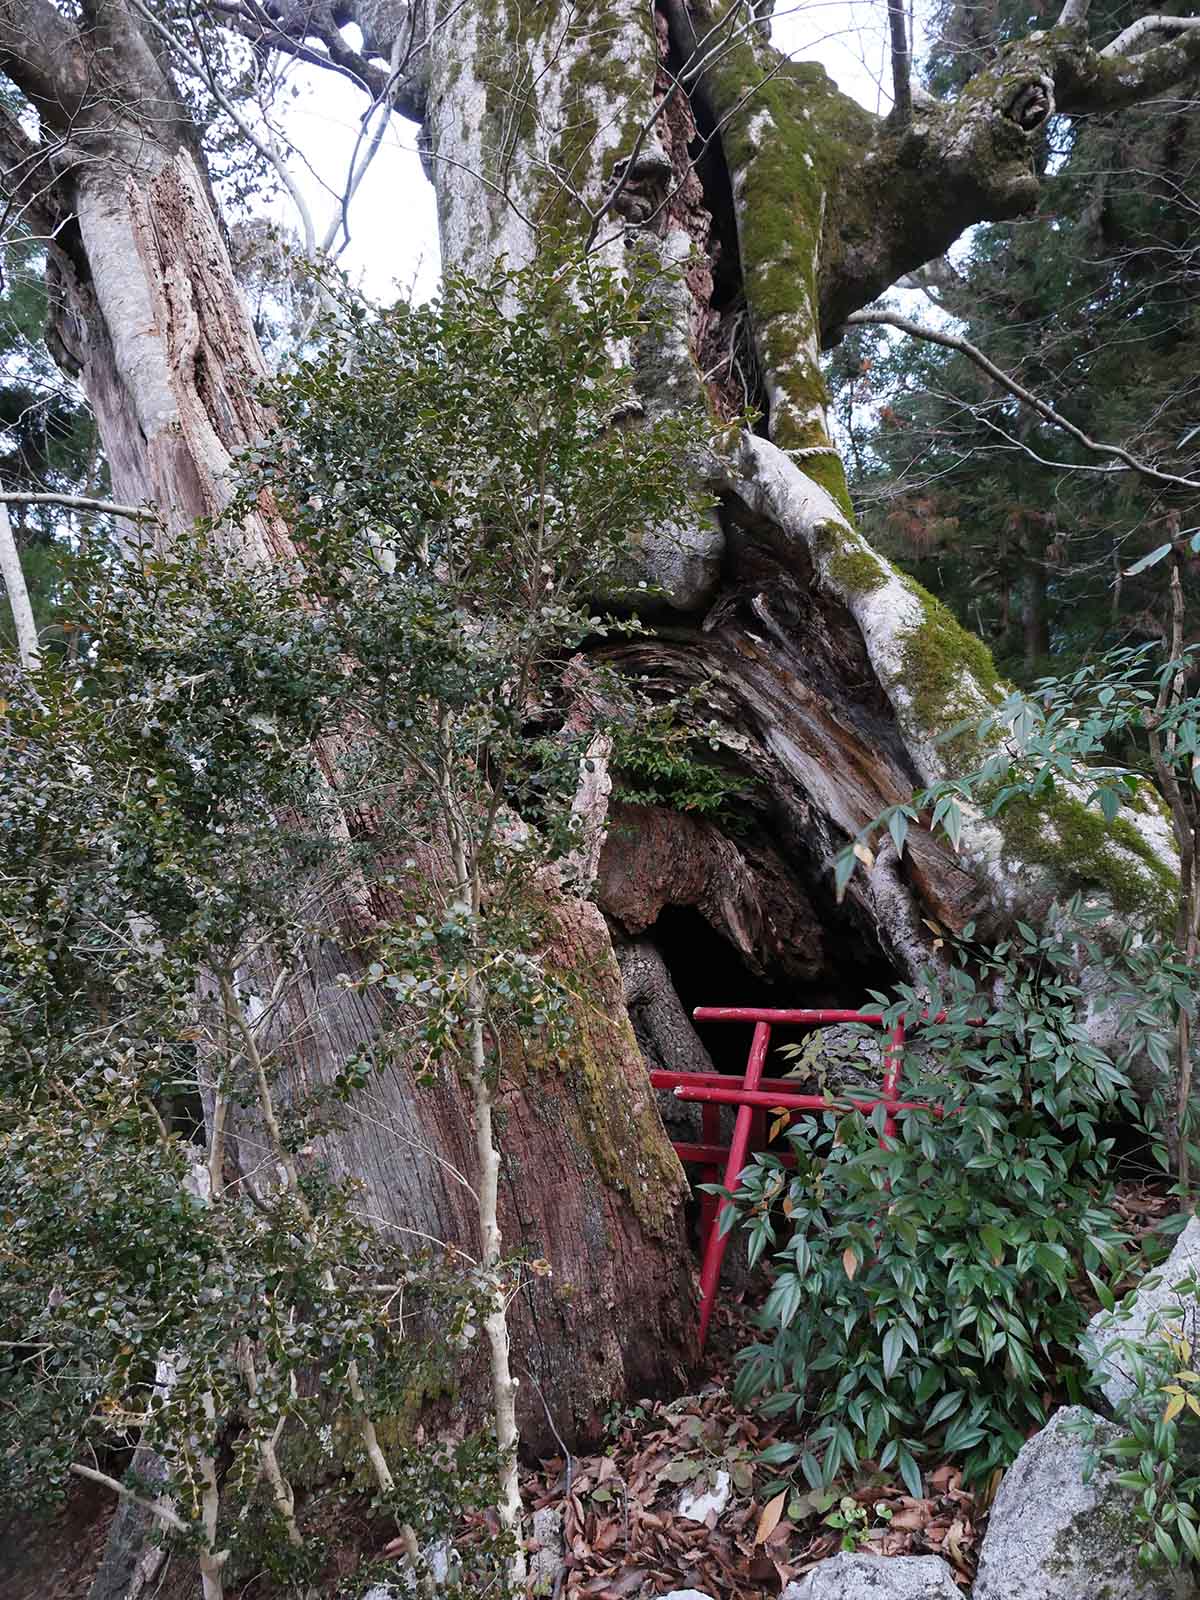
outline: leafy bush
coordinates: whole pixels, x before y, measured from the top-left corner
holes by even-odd
[[[927,993],[904,986],[893,1003],[878,995],[889,1026],[901,1019],[927,1069],[906,1074],[905,1095],[944,1109],[902,1111],[895,1140],[882,1141],[883,1108],[867,1114],[838,1107],[803,1117],[787,1136],[796,1169],[765,1153],[747,1170],[735,1206],[753,1260],[771,1252],[776,1279],[759,1318],[762,1338],[743,1352],[735,1390],[742,1399],[760,1396],[769,1415],[792,1414],[807,1436],[793,1451],[809,1484],[825,1487],[866,1458],[899,1472],[911,1493],[919,1496],[921,1463],[936,1452],[962,1461],[966,1479],[978,1482],[1013,1458],[1030,1428],[1045,1422],[1047,1401],[1060,1387],[1077,1396],[1085,1383],[1076,1347],[1086,1319],[1075,1287],[1080,1276],[1120,1272],[1128,1246],[1110,1202],[1112,1140],[1102,1136],[1102,1123],[1134,1112],[1127,1079],[1089,1039],[1079,1016],[1082,995],[1072,979],[1085,908],[1075,902],[1040,936],[1024,926],[992,951],[962,948],[962,963],[942,982],[926,973]]]
[[[566,666],[583,641],[617,628],[596,597],[626,593],[630,538],[650,522],[687,513],[680,460],[696,429],[678,418],[630,426],[631,384],[611,353],[645,328],[640,296],[610,272],[553,258],[482,285],[450,277],[441,302],[377,312],[346,295],[318,344],[272,394],[281,432],[250,453],[230,515],[168,550],[134,552],[87,589],[87,653],[0,684],[0,838],[0,1219],[0,1499],[23,1507],[62,1497],[73,1473],[159,1501],[163,1527],[198,1556],[210,1596],[235,1569],[299,1580],[320,1568],[319,1538],[307,1521],[313,1486],[369,1494],[416,1561],[467,1509],[514,1505],[515,1450],[487,1432],[440,1456],[410,1439],[423,1398],[450,1388],[484,1332],[496,1348],[521,1267],[503,1257],[480,1201],[480,1252],[413,1253],[404,1220],[377,1229],[355,1182],[321,1157],[398,1052],[414,1067],[469,1076],[477,1126],[489,1115],[506,1029],[552,1032],[563,1004],[546,967],[541,874],[579,845],[571,808],[593,726],[563,734]],[[474,1545],[464,1586],[501,1595],[517,1569],[514,1537]],[[240,517],[283,511],[292,547],[269,567],[249,557]],[[157,1463],[152,1484],[123,1480],[129,1460]],[[330,951],[343,950],[348,973],[322,973]]]
[[[985,718],[946,730],[945,740],[971,733],[983,765],[887,808],[839,853],[834,878],[839,895],[884,829],[902,856],[913,824],[942,832],[957,850],[968,817],[1066,803],[1078,821],[1094,805],[1101,846],[1107,826],[1139,865],[1140,919],[1117,918],[1120,877],[1081,871],[1083,893],[1049,911],[1041,933],[1022,922],[992,952],[960,947],[947,995],[931,973],[886,1010],[912,1029],[945,1005],[945,1018],[920,1027],[937,1072],[905,1085],[949,1112],[906,1111],[894,1143],[879,1140],[883,1118],[829,1110],[788,1135],[798,1157],[795,1177],[769,1156],[756,1163],[736,1201],[756,1256],[774,1245],[781,1271],[761,1317],[767,1338],[743,1354],[740,1392],[767,1396],[766,1407],[812,1423],[799,1463],[810,1483],[826,1483],[865,1454],[898,1468],[915,1494],[921,1456],[934,1449],[956,1456],[975,1480],[1011,1458],[1057,1388],[1076,1399],[1086,1386],[1078,1350],[1084,1316],[1073,1288],[1085,1273],[1102,1305],[1112,1301],[1100,1272],[1119,1273],[1126,1246],[1111,1205],[1110,1141],[1100,1137],[1102,1122],[1140,1123],[1162,1168],[1179,1172],[1178,1194],[1188,1195],[1190,1162],[1200,1161],[1191,1083],[1200,911],[1196,890],[1200,812],[1194,776],[1200,741],[1200,699],[1194,692],[1195,647],[1184,647],[1178,558],[1171,577],[1173,627],[1170,646],[1115,650],[1064,679],[1041,679],[1032,695],[1013,692]],[[1161,1556],[1191,1550],[1193,1482],[1171,1489],[1178,1418],[1192,1409],[1190,1379],[1181,1374],[1159,1419],[1137,1411],[1115,1456],[1138,1460],[1129,1470]],[[1165,812],[1183,868],[1178,880],[1147,841],[1164,833],[1158,819],[1139,830],[1120,814]],[[1083,1019],[1103,995],[1118,1060],[1091,1044]],[[1150,770],[1166,804],[1145,783]],[[1144,1105],[1130,1092],[1135,1072]],[[1072,978],[1087,973],[1088,994]]]

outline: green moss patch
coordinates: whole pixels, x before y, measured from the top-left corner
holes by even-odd
[[[1021,797],[1009,802],[995,819],[1009,849],[1019,860],[1048,867],[1056,874],[1059,895],[1098,889],[1108,895],[1114,909],[1146,920],[1169,934],[1173,927],[1179,886],[1175,873],[1157,855],[1131,822],[1119,816],[1109,824],[1098,811],[1072,796],[1056,793],[1046,797]]]
[[[859,537],[835,523],[825,523],[816,530],[813,537],[814,552],[822,562],[830,580],[847,595],[869,593],[883,586],[888,580],[888,571],[879,559]]]
[[[921,602],[924,614],[923,621],[904,635],[902,642],[900,679],[912,700],[911,720],[922,734],[937,735],[969,717],[983,716],[980,698],[988,705],[997,705],[1002,697],[1001,683],[990,651],[982,641],[959,624],[947,607],[908,577],[900,579]],[[969,729],[940,745],[951,767],[960,771],[977,762],[981,754],[979,739]]]
[[[629,23],[615,8],[606,7],[577,24],[564,43],[575,55],[566,75],[564,101],[549,154],[552,165],[580,193],[598,187],[596,180],[608,181],[615,159],[630,150],[649,106],[645,75],[652,70],[657,47],[648,26],[644,25],[646,60],[631,66],[617,47],[627,38]],[[485,41],[476,58],[476,68],[484,84],[487,127],[484,142],[489,160],[502,170],[514,150],[532,139],[536,122],[537,82],[535,60],[561,46],[562,12],[557,0],[535,0],[520,6],[498,0],[483,0],[481,37]],[[537,224],[568,234],[585,229],[586,220],[574,198],[550,175],[526,195],[527,210]],[[597,142],[602,132],[609,139],[609,119],[618,110],[623,120],[616,146],[606,149],[605,170],[597,174]]]
[[[775,376],[794,412],[772,415],[772,439],[782,448],[807,448],[829,442],[822,418],[828,397],[819,363],[818,272],[825,198],[838,175],[872,135],[873,118],[837,89],[820,65],[789,62],[766,78],[753,45],[749,41],[730,51],[711,73],[711,92],[718,117],[729,117],[721,132],[729,168],[739,181],[739,231],[745,287],[764,364]],[[816,468],[806,458],[804,465],[848,509],[844,483],[825,482],[833,457]]]

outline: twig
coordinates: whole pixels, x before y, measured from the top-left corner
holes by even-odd
[[[1124,447],[1095,441],[1046,402],[997,366],[976,346],[956,335],[926,327],[898,314],[886,311],[857,311],[845,318],[847,325],[889,325],[911,336],[954,350],[966,356],[1002,387],[1049,422],[1067,433],[1090,452],[1114,458],[1126,467],[1156,482],[1195,491],[1200,489],[1200,480],[1162,471],[1136,457]]]

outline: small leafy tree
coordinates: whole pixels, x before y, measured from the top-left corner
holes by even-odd
[[[96,646],[68,673],[58,661],[10,678],[3,701],[5,865],[1,885],[4,1094],[0,1119],[5,1270],[0,1292],[3,1495],[20,1504],[61,1495],[69,1473],[92,1477],[147,1505],[163,1528],[197,1550],[208,1596],[221,1596],[229,1562],[264,1561],[290,1583],[317,1570],[304,1497],[345,1462],[391,1520],[415,1573],[464,1510],[498,1504],[502,1537],[474,1552],[459,1581],[492,1589],[521,1575],[515,1420],[505,1309],[522,1267],[503,1258],[496,1206],[499,1153],[492,1111],[509,1041],[519,1029],[565,1045],[570,995],[545,962],[555,897],[568,881],[585,893],[601,821],[578,798],[637,700],[612,675],[571,666],[580,645],[618,627],[610,611],[626,597],[629,542],[651,524],[687,515],[680,456],[698,441],[702,419],[641,420],[616,352],[644,327],[639,293],[591,264],[577,270],[562,256],[483,285],[451,277],[437,304],[374,312],[343,292],[316,349],[272,393],[281,431],[250,457],[229,517],[267,496],[291,522],[297,557],[264,571],[226,554],[220,525],[165,555],[148,550],[108,574],[85,620]],[[379,1232],[363,1214],[356,1187],[324,1167],[321,1144],[395,1053],[465,1076],[473,1108],[481,1249],[474,1259]],[[393,1001],[384,1031],[358,1041],[329,1082],[296,1092],[282,1014],[309,946],[335,932],[322,905],[354,929],[364,962],[342,982],[384,989]],[[404,1450],[380,1425],[446,1382],[483,1327],[490,1355],[496,1427],[453,1450]]]

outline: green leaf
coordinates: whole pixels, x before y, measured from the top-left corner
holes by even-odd
[[[901,1326],[893,1325],[885,1333],[882,1345],[883,1373],[886,1380],[890,1381],[896,1373],[904,1350],[904,1338]]]
[[[907,1447],[902,1445],[897,1453],[897,1464],[901,1477],[910,1496],[916,1499],[921,1499],[923,1494],[922,1476],[919,1467]]]
[[[927,1427],[931,1428],[943,1421],[954,1413],[961,1405],[967,1396],[961,1391],[946,1393],[932,1408],[924,1420]]]
[[[903,810],[899,809],[893,812],[889,820],[888,827],[898,855],[903,855],[909,824],[908,818]]]

